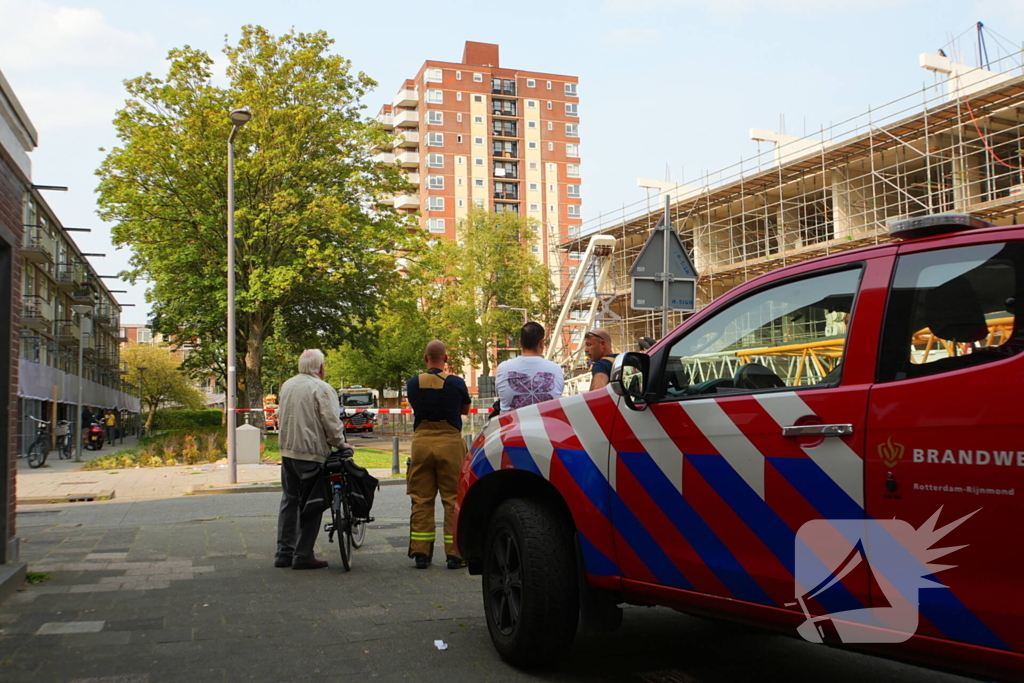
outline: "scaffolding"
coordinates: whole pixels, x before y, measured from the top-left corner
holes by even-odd
[[[813,138],[771,134],[772,148],[715,173],[704,174],[697,182],[663,187],[663,192],[624,208],[617,216],[604,215],[583,224],[580,238],[563,243],[562,252],[582,252],[593,235],[607,235],[615,240],[602,288],[615,297],[610,307],[622,320],[601,324],[615,335],[616,350],[636,350],[638,338],[661,336],[661,313],[631,309],[629,269],[664,212],[664,194],[669,196],[671,218],[699,273],[697,310],[754,276],[816,257],[888,241],[887,226],[893,220],[952,211],[970,213],[1000,225],[1018,224],[1024,211],[1024,50],[977,68],[966,67],[936,55],[921,55],[921,65],[937,74],[933,86],[819,131]],[[594,288],[577,288],[576,292],[563,291],[563,318],[585,319],[597,304]],[[570,338],[562,342],[554,359],[565,367],[568,378],[586,371],[577,343]],[[686,315],[670,312],[670,329],[681,323]],[[828,370],[811,359],[807,366],[814,375]]]

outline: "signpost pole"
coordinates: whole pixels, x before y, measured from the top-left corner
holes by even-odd
[[[667,192],[665,195],[665,208],[663,232],[664,253],[663,254],[663,277],[662,288],[663,292],[662,301],[662,339],[666,338],[669,332],[668,326],[669,296],[671,281],[669,277],[670,267],[669,251],[670,247],[670,233],[672,229],[670,218],[670,198]]]

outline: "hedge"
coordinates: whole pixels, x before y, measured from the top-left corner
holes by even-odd
[[[215,409],[211,410],[158,410],[154,417],[153,430],[187,429],[198,427],[220,426],[222,422],[222,411]]]

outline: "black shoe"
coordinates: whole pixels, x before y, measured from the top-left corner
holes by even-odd
[[[274,566],[277,568],[286,568],[292,566],[293,560],[292,556],[279,556],[275,559]]]
[[[429,567],[431,563],[431,559],[426,555],[421,553],[417,553],[412,557],[415,561],[415,567],[418,569],[425,569]]]
[[[467,562],[463,559],[457,556],[447,555],[447,569],[451,570],[464,568],[467,566]]]
[[[302,570],[313,569],[328,568],[329,565],[327,561],[319,560],[313,558],[307,561],[293,564],[292,567],[293,570]]]

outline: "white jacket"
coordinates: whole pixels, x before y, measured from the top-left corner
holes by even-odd
[[[312,375],[299,374],[286,381],[281,388],[277,413],[279,424],[279,441],[281,456],[301,460],[323,463],[330,452],[330,446],[340,446],[344,441],[345,430],[340,418],[340,407],[337,392],[331,385]]]

